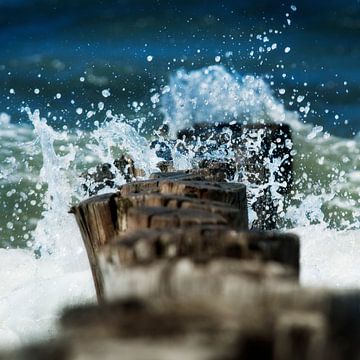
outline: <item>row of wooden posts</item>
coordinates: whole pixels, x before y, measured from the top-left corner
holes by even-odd
[[[57,359],[61,360],[104,359],[192,359],[196,360],[268,359],[281,360],[290,359],[313,360],[360,359],[360,291],[335,291],[305,288],[299,285],[300,259],[300,242],[296,235],[275,231],[277,216],[277,205],[266,191],[252,205],[258,216],[258,221],[253,223],[249,230],[247,188],[241,183],[227,181],[234,173],[234,162],[215,160],[200,161],[197,168],[181,171],[171,171],[171,159],[167,159],[162,172],[153,174],[148,180],[134,180],[136,171],[131,162],[124,169],[130,181],[112,193],[93,196],[71,208],[79,225],[91,266],[99,304],[69,309],[63,315],[60,324],[62,330],[56,339],[4,355],[3,359]],[[231,128],[234,138],[233,145],[242,157],[244,170],[255,185],[264,185],[268,178],[267,161],[282,157],[285,161],[276,176],[287,181],[287,189],[281,189],[283,197],[292,185],[290,131],[286,125],[270,125],[241,127],[237,125]],[[188,141],[208,133],[218,134],[217,142],[221,142],[221,131],[231,125],[220,124],[215,128],[200,126],[181,132],[179,137]],[[245,155],[241,148],[244,137],[263,133],[261,150]]]

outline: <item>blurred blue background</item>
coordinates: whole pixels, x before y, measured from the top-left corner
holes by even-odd
[[[288,109],[299,109],[299,104],[290,97],[303,95],[313,111],[304,120],[324,126],[325,130],[340,136],[351,137],[360,130],[360,2],[356,0],[301,1],[279,2],[261,0],[191,1],[110,0],[106,1],[72,0],[0,0],[0,111],[10,114],[13,122],[28,122],[20,109],[24,105],[40,109],[52,125],[59,128],[65,124],[71,127],[92,127],[94,120],[104,115],[97,115],[84,122],[84,114],[93,109],[101,101],[115,113],[124,113],[129,116],[134,115],[130,105],[133,101],[144,101],[143,114],[149,111],[150,90],[167,83],[169,75],[182,66],[189,70],[213,64],[216,56],[220,56],[220,63],[241,73],[266,76],[274,91]],[[109,88],[112,96],[104,98],[101,92]],[[265,51],[271,44],[276,44],[276,50]],[[80,106],[83,110],[82,115],[75,112]],[[286,89],[285,94],[279,94],[279,89]],[[288,53],[284,52],[286,47],[292,50]]]

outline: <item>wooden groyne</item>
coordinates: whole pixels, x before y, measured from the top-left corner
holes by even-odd
[[[237,161],[205,160],[196,168],[185,171],[171,172],[171,159],[167,159],[163,171],[152,175],[149,180],[136,181],[137,172],[130,160],[124,168],[130,181],[113,193],[91,197],[70,209],[77,219],[89,258],[100,305],[84,306],[67,310],[61,320],[61,336],[50,342],[25,348],[2,357],[8,359],[57,359],[61,360],[90,359],[218,359],[331,360],[360,358],[360,291],[342,292],[304,288],[299,285],[300,257],[300,244],[297,235],[275,231],[279,204],[278,197],[273,199],[271,189],[265,191],[251,204],[259,219],[249,229],[248,212],[248,200],[246,186],[241,183],[227,181],[238,167]],[[292,183],[291,164],[290,128],[281,125],[240,127],[233,125],[231,146],[239,149],[239,157],[244,159],[243,169],[251,186],[263,186],[273,174],[269,173],[268,161],[284,158],[275,175],[284,186],[277,191],[284,197]],[[222,130],[227,126],[219,124],[215,130],[202,126],[180,133],[179,137],[188,143],[211,130],[219,143],[229,141],[222,137]],[[262,154],[251,152],[245,156],[242,147],[249,137],[261,139]],[[100,182],[104,178],[100,175],[96,180]]]

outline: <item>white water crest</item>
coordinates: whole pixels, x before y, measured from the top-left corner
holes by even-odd
[[[93,132],[72,134],[54,131],[40,115],[38,111],[32,112],[26,109],[35,130],[30,137],[29,129],[7,124],[0,128],[0,136],[6,146],[4,163],[0,170],[0,181],[15,183],[18,174],[40,192],[46,190],[40,202],[42,213],[32,234],[32,249],[0,249],[0,345],[7,346],[27,343],[39,337],[46,338],[56,333],[56,322],[63,307],[96,300],[86,253],[74,217],[68,213],[70,205],[83,199],[87,196],[81,186],[83,181],[79,176],[82,171],[104,162],[112,164],[119,154],[128,153],[134,160],[136,167],[144,169],[144,178],[157,169],[158,158],[148,139],[144,137],[122,117],[111,116]],[[360,139],[340,139],[325,133],[318,127],[303,124],[297,113],[287,111],[263,79],[227,71],[223,66],[217,65],[191,72],[179,70],[162,90],[161,102],[162,110],[173,134],[179,129],[200,122],[215,122],[219,119],[228,121],[235,120],[252,123],[261,122],[285,122],[293,128],[295,178],[290,205],[280,208],[284,221],[283,230],[297,232],[302,238],[301,259],[301,280],[304,285],[338,287],[360,287],[360,275],[357,270],[359,225],[360,161]],[[42,155],[42,171],[29,174],[28,160],[21,170],[16,167],[22,154],[15,158],[9,148],[39,149],[39,154],[28,153],[29,159]],[[193,165],[193,153],[183,154],[169,142],[176,169],[185,169]],[[25,208],[18,215],[18,222],[35,221],[28,207],[27,214],[30,220],[24,220]],[[9,201],[19,193],[19,197],[29,201],[20,191],[8,191],[6,197]],[[116,176],[115,185],[121,185],[125,178],[113,167]],[[271,178],[273,190],[279,185]],[[270,163],[274,170],[282,164]],[[28,239],[27,232],[24,236],[24,244]],[[114,191],[114,189],[106,188],[101,191]]]
[[[223,65],[215,65],[188,72],[182,69],[178,70],[170,79],[169,85],[162,89],[161,104],[165,119],[169,124],[173,135],[178,130],[190,126],[195,123],[208,122],[214,123],[220,121],[229,122],[237,119],[240,123],[252,123],[285,122],[298,125],[298,116],[294,113],[285,110],[283,105],[273,96],[269,86],[262,78],[250,75],[242,76],[235,71],[229,72]]]

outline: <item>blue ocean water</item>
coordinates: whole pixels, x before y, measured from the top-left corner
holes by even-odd
[[[148,103],[150,89],[167,82],[170,74],[181,67],[190,70],[214,64],[216,56],[220,56],[220,63],[241,73],[268,76],[275,94],[290,110],[298,110],[297,102],[291,102],[291,96],[299,94],[311,103],[311,111],[306,120],[320,125],[335,135],[350,137],[359,131],[360,95],[360,4],[358,0],[300,1],[274,3],[270,0],[248,1],[205,1],[201,0],[187,1],[108,0],[104,1],[29,0],[17,1],[0,1],[0,81],[1,87],[0,108],[10,114],[14,123],[29,121],[18,111],[24,104],[47,112],[50,124],[60,129],[63,125],[93,128],[93,120],[86,122],[75,110],[80,106],[86,112],[91,110],[92,105],[104,100],[100,91],[109,88],[112,95],[105,103],[117,113],[130,113],[128,106],[133,101]],[[278,46],[268,53],[267,46]],[[283,53],[286,47],[292,50],[288,53]],[[34,94],[34,89],[39,89],[39,94]],[[149,55],[153,60],[147,61]]]

